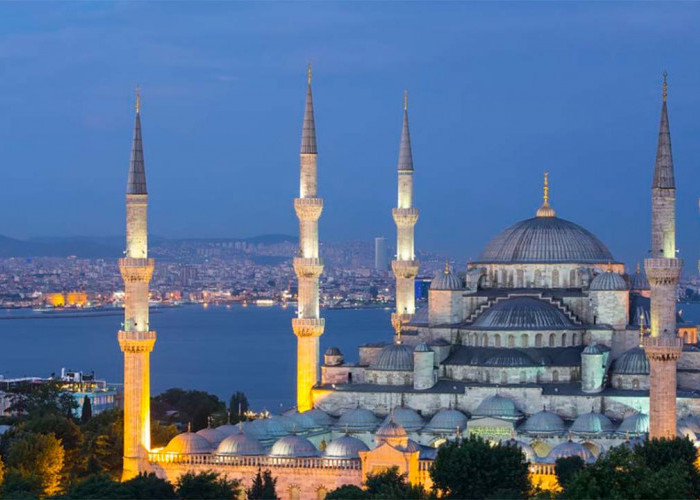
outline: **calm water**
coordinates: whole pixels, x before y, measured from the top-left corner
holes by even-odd
[[[151,324],[159,334],[152,357],[151,380],[154,395],[172,387],[204,390],[214,393],[226,401],[236,389],[245,392],[254,408],[276,409],[293,405],[295,394],[295,376],[296,339],[291,330],[291,319],[295,313],[293,308],[266,307],[214,306],[205,309],[200,306],[160,309],[151,316]],[[76,370],[95,370],[96,375],[111,382],[122,382],[122,356],[115,336],[123,318],[117,316],[71,318],[16,310],[0,312],[0,316],[30,316],[34,319],[0,321],[0,373],[6,377],[33,376],[46,376],[64,367]],[[391,339],[390,311],[377,309],[360,310],[324,310],[322,314],[326,319],[326,332],[321,338],[321,354],[330,346],[339,347],[350,361],[357,361],[357,346],[366,342]]]

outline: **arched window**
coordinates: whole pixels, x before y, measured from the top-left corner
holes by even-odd
[[[515,347],[514,334],[513,336],[512,334],[508,336],[508,347],[513,348],[511,347]]]
[[[535,346],[538,347],[542,347],[542,337],[543,337],[541,333],[537,333],[535,339]]]
[[[500,282],[505,286],[506,286],[508,281],[507,277],[508,275],[506,270],[504,268],[501,272],[501,278]]]
[[[482,346],[484,347],[488,347],[488,336],[485,332],[483,335],[482,333]]]
[[[632,388],[636,390],[639,389],[639,380],[635,378],[635,379],[632,380]]]
[[[554,370],[552,373],[552,381],[555,382],[559,382],[559,374],[558,370]]]
[[[526,372],[525,371],[521,371],[519,375],[519,379],[521,384],[523,384],[527,382]]]
[[[576,271],[572,269],[569,274],[569,286],[573,288],[574,287],[576,286]]]
[[[517,287],[522,288],[524,287],[524,272],[521,268],[516,271],[517,281]]]
[[[490,379],[490,378],[488,370],[484,370],[483,375],[483,379],[485,383],[489,383]]]
[[[393,385],[393,374],[388,374],[386,378],[386,383],[389,385]]]
[[[577,333],[573,333],[572,336],[572,345],[578,345],[578,335]]]
[[[472,346],[478,346],[478,334],[476,333],[475,332],[472,336]]]
[[[352,373],[350,372],[348,372],[348,383],[351,384],[352,382]]]
[[[549,347],[555,347],[556,343],[556,337],[554,333],[551,333],[549,337]]]
[[[328,492],[327,491],[325,487],[322,486],[317,489],[317,500],[325,500],[326,497]]]
[[[541,285],[541,272],[539,269],[535,271],[534,279],[535,281],[535,287],[540,287]]]
[[[501,384],[507,384],[508,382],[508,378],[507,373],[504,369],[501,374]]]
[[[495,347],[501,347],[501,339],[500,334],[496,334],[494,337],[494,343]]]
[[[409,385],[411,384],[410,380],[410,376],[409,375],[405,375],[404,378],[404,385]]]
[[[555,288],[559,287],[559,271],[556,269],[555,268],[552,272],[552,287]]]
[[[567,345],[566,340],[567,342],[567,337],[566,333],[563,333],[561,339],[561,346],[564,347]]]
[[[527,347],[529,346],[529,342],[528,335],[526,334],[522,334],[521,337],[521,347]]]
[[[293,485],[289,487],[289,496],[290,500],[300,500],[300,490],[299,486]]]

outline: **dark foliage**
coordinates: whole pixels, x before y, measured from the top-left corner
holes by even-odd
[[[193,433],[207,426],[209,417],[214,414],[224,414],[226,408],[224,403],[216,396],[203,391],[187,390],[172,388],[152,399],[152,414],[155,419],[165,422],[177,423],[184,427],[191,423]]]
[[[404,499],[414,499],[419,500],[428,498],[427,494],[423,488],[419,486],[414,486],[409,483],[405,475],[400,475],[397,467],[392,467],[391,469],[377,474],[369,474],[364,484],[370,499],[390,500],[399,498]]]
[[[27,416],[32,418],[49,414],[59,415],[68,418],[73,418],[73,411],[79,407],[72,395],[67,391],[61,388],[59,384],[55,382],[46,382],[41,384],[28,383],[18,388],[13,395],[13,401],[8,410],[8,413],[16,413]]]
[[[153,473],[141,474],[121,484],[127,493],[129,498],[138,499],[157,499],[166,500],[178,498],[172,484],[165,480],[159,478]]]
[[[555,472],[559,485],[565,488],[571,481],[583,468],[585,464],[582,458],[577,456],[558,458],[555,463]]]
[[[231,397],[229,403],[229,410],[231,418],[231,423],[236,423],[244,419],[243,415],[249,408],[249,404],[246,396],[243,392],[237,391]]]
[[[217,473],[210,471],[196,474],[190,472],[179,477],[176,486],[178,497],[184,500],[230,499],[236,499],[240,487],[240,483],[236,481],[231,481],[222,477]]]
[[[91,401],[87,394],[84,398],[82,408],[80,421],[84,424],[92,418],[92,410]]]
[[[247,490],[247,494],[248,500],[276,500],[278,499],[275,488],[276,484],[276,478],[273,478],[269,469],[262,472],[259,468],[257,473],[253,480],[251,488]]]
[[[369,493],[358,486],[352,485],[343,485],[336,489],[329,492],[324,499],[329,500],[361,500],[370,499]]]

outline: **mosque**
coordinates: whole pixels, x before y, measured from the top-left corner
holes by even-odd
[[[298,313],[291,326],[297,338],[297,407],[283,415],[177,435],[163,450],[150,448],[149,356],[157,337],[148,324],[148,287],[154,264],[147,254],[147,195],[138,98],[127,197],[127,255],[119,262],[126,290],[124,330],[118,334],[125,361],[124,394],[125,420],[124,479],[146,470],[171,480],[188,471],[213,470],[248,484],[259,468],[272,470],[281,498],[323,498],[328,491],[346,483],[360,485],[367,474],[395,466],[413,483],[430,486],[429,470],[440,444],[469,433],[520,447],[531,465],[532,478],[544,487],[555,487],[553,465],[558,457],[577,455],[590,463],[611,447],[641,439],[682,435],[696,441],[700,428],[700,353],[696,327],[684,324],[676,314],[677,286],[682,266],[675,249],[675,184],[667,108],[665,76],[656,162],[652,179],[651,255],[631,273],[590,230],[558,216],[550,201],[548,179],[545,173],[542,203],[533,215],[498,233],[484,248],[478,260],[468,264],[463,277],[446,266],[432,281],[427,308],[416,310],[413,289],[419,265],[414,253],[414,230],[419,213],[413,202],[413,163],[406,101],[404,107],[398,166],[398,202],[392,214],[397,227],[397,254],[392,266],[396,279],[396,310],[391,319],[395,334],[391,342],[359,346],[359,362],[350,364],[336,347],[328,349],[321,360],[318,342],[326,327],[319,308],[319,281],[324,265],[319,253],[318,222],[324,208],[317,185],[317,151],[310,69],[301,141],[300,196],[293,201],[300,227],[300,249],[293,262],[299,285]]]

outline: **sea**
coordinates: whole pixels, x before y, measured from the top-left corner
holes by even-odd
[[[151,358],[151,386],[153,396],[173,387],[201,390],[215,394],[226,402],[234,392],[241,391],[246,394],[253,409],[275,412],[294,406],[295,388],[296,339],[291,328],[291,320],[295,314],[295,308],[247,306],[188,305],[180,307],[153,308],[150,321],[158,336]],[[123,358],[117,342],[117,332],[121,326],[122,317],[119,310],[110,315],[87,314],[78,318],[66,313],[47,314],[24,309],[14,310],[0,310],[0,374],[5,378],[32,376],[46,377],[53,373],[60,373],[61,368],[95,372],[96,377],[118,385],[123,381]],[[369,309],[324,309],[321,314],[326,320],[326,328],[321,340],[321,356],[328,347],[340,347],[347,361],[356,362],[358,358],[358,346],[367,342],[391,341],[393,333],[390,322],[391,310],[373,308]],[[685,321],[700,324],[700,304],[678,304]]]
[[[252,409],[274,412],[293,407],[295,396],[296,338],[292,332],[291,320],[295,315],[295,308],[210,305],[206,308],[201,305],[152,308],[150,324],[157,332],[157,340],[151,356],[151,392],[155,395],[174,387],[206,391],[215,394],[227,403],[233,392],[242,391],[247,395]],[[123,382],[123,357],[117,341],[117,332],[121,327],[124,314],[117,311],[110,315],[88,314],[77,317],[68,313],[47,314],[26,309],[0,310],[0,374],[5,378],[32,376],[46,377],[65,369],[95,372],[95,377],[117,385]],[[339,347],[348,361],[358,361],[358,345],[370,342],[391,341],[393,333],[390,321],[391,311],[387,309],[323,309],[322,314],[326,321],[325,333],[321,338],[321,356],[328,347]]]

